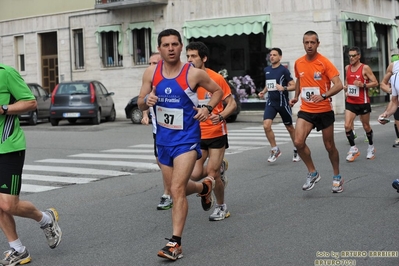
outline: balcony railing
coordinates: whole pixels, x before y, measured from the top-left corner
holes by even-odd
[[[144,6],[155,5],[164,5],[168,4],[168,0],[95,0],[95,8],[98,9],[115,9],[128,8]]]

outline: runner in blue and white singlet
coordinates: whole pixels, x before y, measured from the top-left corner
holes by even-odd
[[[191,65],[186,63],[177,77],[170,79],[165,78],[162,74],[163,61],[159,62],[156,68],[153,79],[153,84],[156,89],[156,94],[158,98],[158,101],[154,109],[157,122],[157,128],[156,141],[157,145],[168,146],[174,146],[184,144],[188,144],[199,143],[201,138],[199,121],[193,118],[198,113],[193,107],[198,106],[198,100],[196,92],[189,87],[187,80],[187,74]]]

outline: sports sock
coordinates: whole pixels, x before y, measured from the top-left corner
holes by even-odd
[[[351,131],[346,132],[346,135],[349,142],[350,146],[355,146],[354,137],[354,135],[353,130],[349,130]]]
[[[366,132],[366,135],[368,139],[369,143],[369,145],[373,145],[373,132],[371,129],[370,132]]]
[[[314,177],[317,175],[317,169],[316,171],[311,173],[311,176]]]
[[[172,242],[176,242],[180,247],[181,245],[181,237],[180,237],[173,235],[171,239]]]
[[[23,246],[19,238],[11,242],[9,242],[10,247],[14,249],[19,253],[21,253],[25,251],[25,246]]]
[[[43,215],[41,220],[39,221],[40,227],[42,227],[50,223],[51,223],[51,219],[48,215],[47,213],[43,212],[42,213]]]

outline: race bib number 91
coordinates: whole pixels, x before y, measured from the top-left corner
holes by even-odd
[[[311,96],[314,95],[320,95],[320,91],[319,87],[303,87],[301,91],[301,95],[302,99],[308,102],[312,101],[311,100]]]
[[[157,115],[156,113],[157,124],[163,127],[174,130],[183,130],[183,109],[169,108],[161,107],[157,107]]]

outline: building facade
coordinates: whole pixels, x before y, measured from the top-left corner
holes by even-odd
[[[138,94],[141,86],[141,78],[151,54],[157,51],[157,34],[164,29],[173,28],[181,32],[185,44],[195,39],[207,43],[211,53],[208,67],[216,71],[226,69],[230,79],[247,75],[254,83],[241,87],[241,99],[248,109],[263,108],[263,99],[257,99],[256,92],[264,87],[263,68],[268,64],[267,55],[270,48],[279,47],[283,52],[283,64],[293,73],[294,61],[305,53],[302,43],[303,34],[310,29],[319,33],[320,43],[319,52],[328,57],[338,69],[344,80],[344,67],[349,61],[347,56],[350,46],[359,46],[362,52],[362,61],[370,66],[380,82],[390,61],[390,55],[397,52],[398,29],[395,18],[399,18],[399,1],[389,0],[218,0],[74,0],[64,1],[54,0],[50,6],[47,0],[2,0],[0,12],[0,62],[16,67],[21,73],[26,82],[37,82],[50,92],[61,81],[92,79],[100,80],[114,95],[117,118],[125,117],[124,109],[129,99]],[[344,112],[344,93],[333,96],[332,103],[337,113]],[[387,97],[378,87],[369,91],[374,101],[386,101]],[[181,59],[186,61],[184,52]]]

